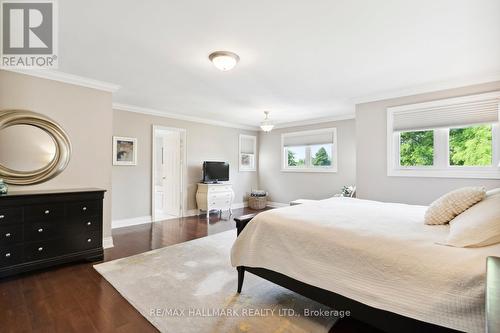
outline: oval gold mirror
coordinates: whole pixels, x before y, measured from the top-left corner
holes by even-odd
[[[56,122],[41,114],[29,111],[19,110],[10,110],[8,111],[0,111],[0,176],[6,183],[16,185],[29,185],[44,182],[54,177],[65,169],[69,162],[71,153],[71,145],[67,134]]]

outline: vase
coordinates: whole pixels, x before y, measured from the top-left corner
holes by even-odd
[[[4,179],[0,179],[0,195],[3,194],[7,194],[8,190],[8,185],[2,180]]]

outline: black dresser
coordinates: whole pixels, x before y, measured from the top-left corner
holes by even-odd
[[[105,190],[91,188],[87,189],[20,192],[12,192],[6,195],[0,195],[0,277],[79,260],[103,260],[102,237],[103,201]]]

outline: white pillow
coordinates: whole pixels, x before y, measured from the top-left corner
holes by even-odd
[[[465,187],[450,192],[444,195],[433,202],[427,210],[425,214],[425,224],[434,225],[446,224],[458,215],[485,198],[486,193],[484,187]]]
[[[500,188],[497,188],[490,190],[486,192],[486,196],[489,197],[487,196],[492,196],[498,194],[500,194]]]
[[[489,196],[482,201],[465,211],[450,222],[450,232],[447,241],[447,245],[458,247],[479,247],[494,244],[500,242],[500,193],[495,195]]]

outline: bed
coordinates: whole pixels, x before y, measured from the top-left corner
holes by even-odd
[[[369,323],[387,332],[449,332],[454,331],[485,332],[485,315],[484,304],[486,260],[488,256],[500,254],[500,244],[479,248],[457,248],[441,245],[446,239],[449,226],[429,226],[422,223],[427,207],[347,198],[333,198],[324,200],[262,212],[250,221],[239,225],[237,238],[231,250],[231,264],[238,269],[239,292],[242,286],[245,271],[253,273],[337,309],[350,310],[353,317]]]

